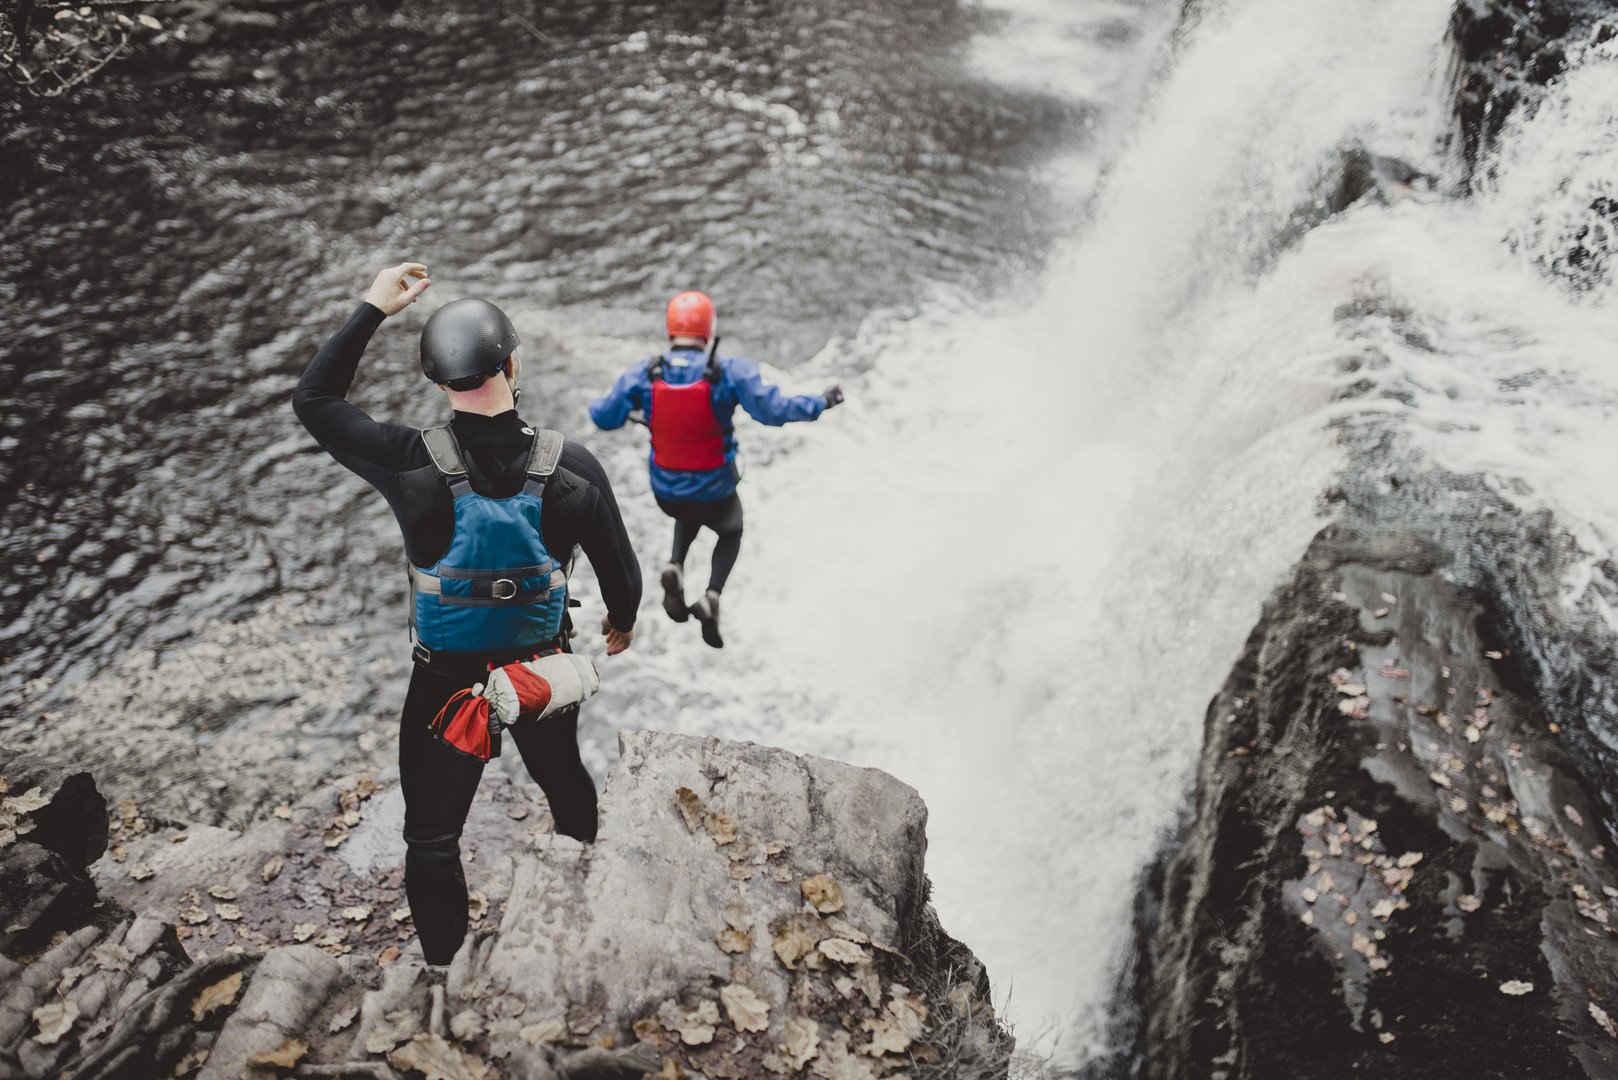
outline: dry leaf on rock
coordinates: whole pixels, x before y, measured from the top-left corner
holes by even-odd
[[[377,961],[378,965],[382,967],[386,967],[396,962],[400,955],[401,951],[398,945],[394,944],[385,948],[378,954]]]
[[[43,792],[42,788],[36,786],[28,791],[21,795],[7,798],[1,804],[7,810],[16,814],[30,814],[49,805],[50,799]]]
[[[208,1014],[216,1009],[233,1004],[242,984],[243,974],[238,971],[219,981],[204,988],[193,1001],[192,1006],[193,1021],[200,1021]]]
[[[372,1054],[387,1054],[402,1042],[419,1032],[420,1023],[407,1009],[389,1014],[367,1034],[364,1043],[365,1051]]]
[[[768,1027],[769,1004],[758,996],[751,988],[740,984],[732,984],[721,988],[719,992],[721,1001],[732,1024],[739,1032],[764,1030]]]
[[[1530,982],[1519,980],[1509,980],[1500,984],[1499,989],[1501,993],[1512,996],[1523,996],[1533,991],[1534,985]]]
[[[859,1048],[861,1053],[871,1056],[880,1056],[887,1053],[903,1053],[922,1032],[928,1012],[917,998],[909,994],[908,988],[896,983],[890,990],[890,999],[880,1016],[864,1021],[864,1027],[871,1036],[871,1042]]]
[[[529,1045],[537,1045],[541,1043],[560,1043],[566,1040],[567,1036],[566,1026],[561,1018],[551,1018],[535,1024],[526,1025],[519,1029],[518,1036]]]
[[[340,1012],[334,1016],[328,1026],[328,1033],[336,1033],[348,1027],[356,1018],[359,1012],[358,1006],[354,1006]]]
[[[839,938],[827,938],[819,943],[818,950],[830,959],[839,963],[851,965],[867,961],[869,957],[861,946],[851,941]]]
[[[772,948],[782,964],[790,970],[796,970],[798,960],[815,949],[815,941],[805,930],[799,921],[794,919],[781,930],[772,943]]]
[[[724,952],[728,954],[743,954],[749,952],[752,946],[751,935],[745,931],[727,927],[721,930],[716,936],[717,946]]]
[[[92,950],[91,956],[98,968],[107,971],[127,971],[135,956],[120,942],[105,941]]]
[[[290,805],[283,803],[274,808],[273,814],[277,817],[288,821],[292,816],[292,810]]]
[[[250,1067],[290,1069],[295,1067],[308,1051],[308,1047],[297,1039],[286,1039],[278,1049],[257,1054],[249,1058],[247,1063]]]
[[[291,933],[292,939],[296,942],[306,942],[316,933],[317,928],[316,924],[310,923],[300,923],[293,926]]]
[[[461,1011],[450,1019],[450,1031],[456,1039],[464,1042],[476,1039],[484,1033],[484,1025],[482,1019],[475,1010],[469,1008]]]
[[[357,905],[341,909],[340,914],[342,918],[352,921],[361,922],[368,920],[372,910],[369,905]]]
[[[1593,1020],[1611,1037],[1618,1039],[1618,1025],[1606,1011],[1592,1001],[1588,1005],[1589,1013]]]
[[[1464,913],[1469,913],[1476,912],[1481,906],[1481,899],[1473,895],[1467,894],[1456,897],[1456,905],[1458,909]]]
[[[788,1019],[785,1024],[785,1041],[780,1048],[792,1070],[796,1071],[801,1069],[818,1054],[819,1042],[818,1025],[809,1017],[795,1016]]]
[[[703,823],[704,808],[701,799],[690,788],[682,787],[675,792],[677,806],[689,830],[693,833],[700,831]]]
[[[845,920],[839,919],[831,919],[826,922],[827,929],[834,935],[861,944],[871,944],[871,938],[863,932]]]
[[[737,839],[738,831],[737,826],[733,818],[727,813],[719,811],[710,811],[704,816],[703,825],[706,832],[720,846],[731,844]]]
[[[412,1040],[389,1055],[389,1062],[399,1069],[411,1069],[421,1072],[427,1080],[483,1080],[490,1075],[485,1064],[451,1045],[439,1036],[430,1034],[418,1034]]]
[[[468,918],[475,921],[483,918],[488,909],[488,899],[481,891],[473,890],[468,893]]]
[[[52,1045],[70,1030],[79,1014],[79,1007],[70,1000],[59,999],[32,1010],[32,1016],[39,1030],[33,1037],[36,1042],[46,1045]]]
[[[407,920],[411,918],[411,914],[408,907],[392,910],[390,917],[394,923],[399,923]]]
[[[131,879],[137,881],[142,881],[150,879],[155,875],[155,871],[149,865],[142,863],[137,863],[129,866],[128,870],[128,874]]]
[[[260,872],[261,880],[267,883],[275,879],[283,869],[284,859],[280,856],[272,856],[262,866]]]
[[[209,895],[216,899],[228,901],[236,899],[236,892],[225,885],[215,884],[209,887]]]
[[[238,905],[231,903],[220,903],[215,906],[215,913],[223,921],[237,921],[241,919],[242,913]]]
[[[323,838],[323,845],[329,849],[334,849],[344,842],[348,837],[348,829],[340,824],[334,824],[325,831]]]
[[[666,1030],[678,1033],[682,1041],[688,1045],[703,1045],[712,1041],[719,1021],[719,1010],[716,1002],[704,999],[687,1011],[671,1000],[659,1008],[658,1017]]]
[[[196,925],[206,922],[209,917],[207,912],[194,904],[181,909],[178,914],[186,923]]]
[[[684,1080],[685,1074],[677,1062],[672,1058],[664,1057],[659,1072],[650,1075],[650,1080]]]
[[[831,914],[842,910],[844,905],[843,891],[839,883],[823,873],[805,879],[800,885],[804,897],[820,914]]]

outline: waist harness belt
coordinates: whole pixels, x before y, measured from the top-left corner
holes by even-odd
[[[561,434],[543,429],[534,436],[523,490],[505,500],[486,497],[472,490],[461,449],[449,425],[423,430],[422,438],[453,499],[454,527],[449,549],[431,568],[407,564],[412,592],[412,637],[419,651],[468,653],[512,651],[548,644],[560,635],[567,603],[567,575],[562,563],[551,555],[542,536],[541,517],[545,488],[558,463],[563,444]]]

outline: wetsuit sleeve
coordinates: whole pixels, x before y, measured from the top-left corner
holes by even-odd
[[[642,596],[642,582],[639,563],[631,543],[607,475],[595,457],[584,447],[572,443],[573,454],[569,455],[568,467],[590,482],[596,494],[593,507],[580,537],[580,544],[596,575],[609,619],[615,628],[624,631],[633,630]]]
[[[728,358],[723,361],[726,378],[742,408],[755,420],[769,426],[780,426],[790,422],[816,420],[827,407],[823,395],[786,395],[777,386],[765,383],[757,365],[748,359]]]
[[[590,404],[589,409],[592,420],[601,430],[614,430],[623,426],[634,409],[639,408],[645,411],[644,390],[648,365],[647,361],[641,361],[622,374],[607,393]]]
[[[378,422],[346,399],[359,361],[372,335],[386,318],[381,311],[368,303],[362,303],[342,328],[316,353],[293,393],[293,409],[304,426],[333,458],[380,489],[404,464],[411,447],[420,439],[416,428]]]

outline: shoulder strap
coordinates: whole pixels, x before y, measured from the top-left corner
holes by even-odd
[[[538,429],[535,434],[526,471],[528,475],[524,490],[534,494],[541,494],[548,480],[557,468],[565,440],[561,433],[546,429]]]
[[[658,381],[663,379],[666,365],[666,354],[661,354],[649,363],[647,371],[648,377],[650,381]]]
[[[449,485],[452,495],[458,497],[470,489],[466,466],[457,440],[450,426],[446,424],[422,430],[422,439],[434,466]]]
[[[717,387],[722,381],[723,373],[718,356],[710,353],[704,372],[704,380]]]

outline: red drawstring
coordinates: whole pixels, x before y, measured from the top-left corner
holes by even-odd
[[[452,695],[431,724],[434,735],[453,749],[481,761],[488,761],[493,753],[489,727],[489,703],[485,698],[473,695],[471,689],[463,689]],[[446,716],[458,700],[462,705],[446,720]]]

